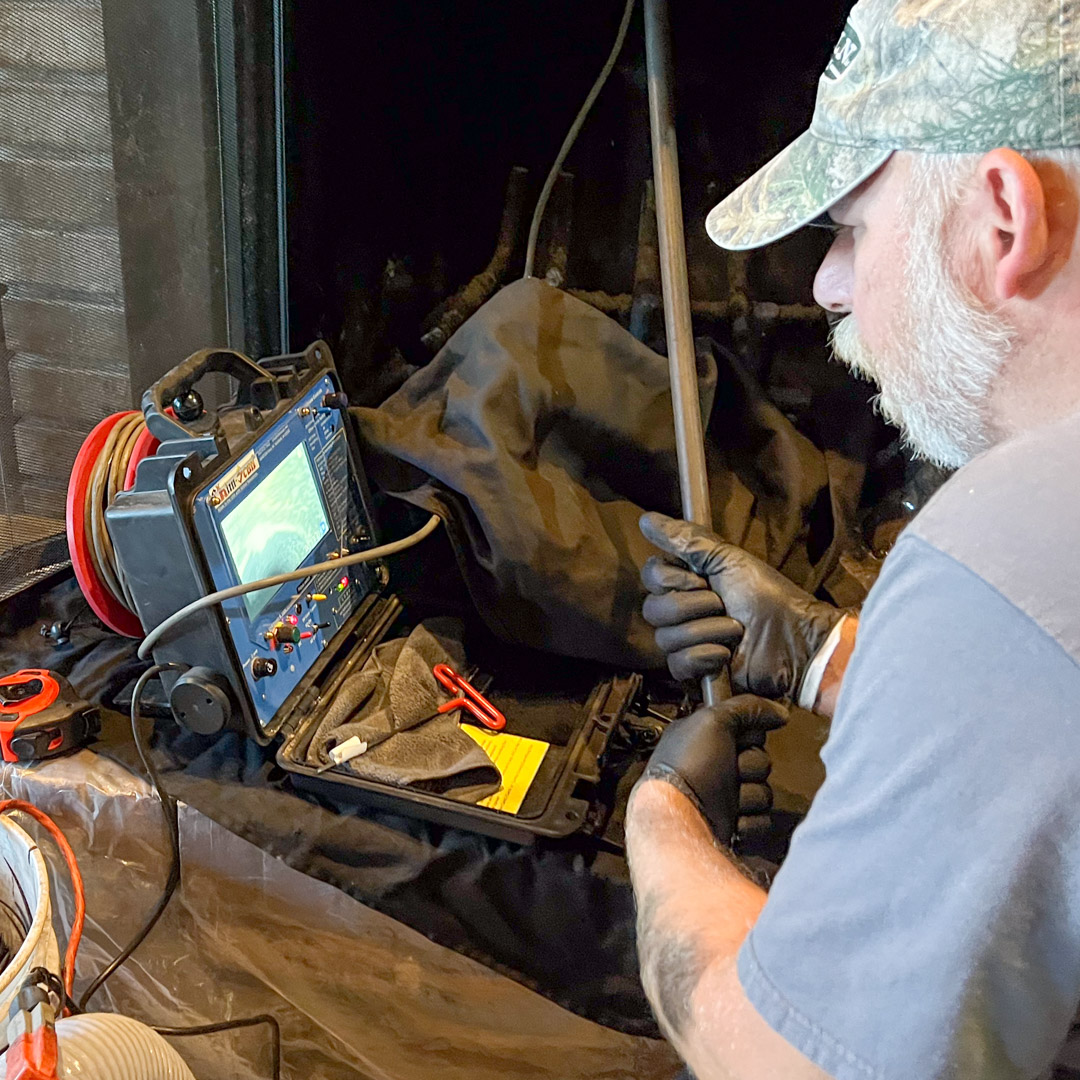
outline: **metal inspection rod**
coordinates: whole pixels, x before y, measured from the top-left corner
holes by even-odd
[[[672,91],[673,70],[667,0],[644,0],[646,57],[652,151],[662,288],[683,516],[689,521],[712,528],[712,520],[691,316]],[[708,705],[731,695],[729,672],[706,678],[702,682],[703,698]]]

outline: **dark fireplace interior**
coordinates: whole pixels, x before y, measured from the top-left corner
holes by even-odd
[[[563,136],[609,50],[623,5],[619,0],[583,5],[565,1],[498,4],[466,2],[381,5],[330,3],[293,11],[289,99],[289,267],[293,345],[319,332],[329,336],[358,393],[395,348],[408,363],[424,363],[431,351],[420,344],[427,315],[486,266],[496,246],[508,186],[520,189],[520,217],[503,281],[522,274],[523,242],[537,193]],[[811,304],[810,281],[821,238],[803,235],[748,260],[726,258],[703,233],[704,213],[723,194],[806,127],[812,111],[815,83],[843,18],[843,4],[818,3],[820,34],[806,33],[806,19],[784,20],[768,5],[730,15],[717,5],[676,5],[673,16],[680,151],[692,295],[699,305],[721,306],[741,287],[749,303]],[[551,204],[549,226],[565,235],[565,286],[617,296],[633,293],[641,200],[651,170],[642,24],[638,11],[618,64],[565,166],[573,179]],[[732,342],[740,335],[731,318],[702,318],[703,328]],[[514,168],[528,170],[524,180],[511,179]]]
[[[0,48],[0,573],[5,596],[63,566],[62,530],[68,473],[85,434],[108,413],[137,405],[144,389],[191,351],[215,342],[262,356],[327,338],[355,403],[377,405],[422,364],[484,300],[523,272],[526,236],[538,192],[564,135],[611,47],[623,0],[411,3],[157,0],[65,1],[45,13],[24,2]],[[811,281],[828,236],[812,228],[749,256],[723,253],[705,236],[704,217],[714,203],[808,125],[817,80],[844,19],[845,2],[817,0],[796,13],[771,5],[677,4],[672,9],[679,150],[695,331],[734,351],[775,402],[817,445],[867,464],[859,526],[870,551],[884,550],[938,475],[912,463],[867,406],[868,390],[827,357],[827,321],[812,302]],[[618,63],[567,160],[542,223],[536,272],[601,309],[662,353],[664,333],[655,238],[642,17],[637,10]]]
[[[532,208],[559,145],[611,46],[623,6],[619,0],[584,5],[565,0],[370,5],[342,1],[292,9],[287,87],[289,337],[294,348],[320,335],[330,341],[354,402],[376,405],[431,356],[460,322],[501,285],[521,275]],[[827,356],[827,320],[812,301],[812,277],[829,237],[813,228],[751,255],[723,253],[706,237],[703,220],[712,205],[809,125],[818,77],[844,21],[845,3],[820,0],[794,20],[772,5],[674,4],[672,14],[680,162],[694,328],[734,351],[783,410],[822,448],[864,456],[867,425],[877,425],[864,498],[866,544],[881,553],[936,477],[906,460],[892,432],[871,418],[868,389]],[[536,273],[588,300],[661,352],[665,351],[653,214],[643,25],[639,9],[615,69],[569,157],[543,220]]]

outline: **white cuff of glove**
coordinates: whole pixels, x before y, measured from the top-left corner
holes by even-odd
[[[816,703],[825,671],[841,639],[843,625],[849,616],[845,614],[835,625],[808,665],[801,682],[797,698],[797,705],[801,708],[811,711]]]

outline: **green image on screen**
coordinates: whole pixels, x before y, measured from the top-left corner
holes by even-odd
[[[242,499],[224,518],[221,525],[226,544],[241,583],[247,583],[297,569],[330,528],[307,447],[301,444],[292,451]],[[243,598],[248,617],[253,618],[261,612],[277,589],[273,587],[246,594]]]

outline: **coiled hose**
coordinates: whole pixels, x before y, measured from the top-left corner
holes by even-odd
[[[58,1065],[55,1075],[61,1080],[195,1080],[194,1076],[182,1058],[161,1035],[142,1023],[121,1015],[97,1013],[64,1018],[57,1021],[55,1026],[58,1048]],[[0,1076],[7,1078],[7,1066],[0,1060]]]
[[[137,443],[147,429],[144,416],[136,411],[121,418],[109,432],[105,445],[93,464],[85,495],[85,527],[91,561],[99,579],[117,601],[130,610],[134,610],[134,600],[122,570],[116,559],[113,545],[105,521],[105,511],[119,491],[123,490],[130,462]]]

